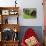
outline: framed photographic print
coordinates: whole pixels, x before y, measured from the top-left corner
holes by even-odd
[[[14,10],[10,10],[9,13],[11,15],[16,15],[18,12]]]
[[[37,14],[37,9],[35,8],[24,8],[23,11],[23,18],[27,19],[36,18]]]
[[[13,13],[11,10],[10,15],[14,15],[14,11]]]
[[[2,10],[2,15],[9,15],[9,10]]]

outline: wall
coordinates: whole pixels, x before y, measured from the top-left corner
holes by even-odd
[[[14,6],[15,5],[14,1],[16,0],[0,0],[0,5],[1,7],[5,7]]]

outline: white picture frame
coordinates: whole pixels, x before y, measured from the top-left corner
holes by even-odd
[[[2,15],[9,15],[9,10],[2,10]]]

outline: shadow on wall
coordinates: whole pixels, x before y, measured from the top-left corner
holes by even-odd
[[[36,32],[38,38],[41,43],[43,43],[43,33],[42,26],[21,26],[20,29],[19,35],[20,43],[22,39],[24,35],[24,34],[28,28],[32,28],[34,31],[35,32]]]

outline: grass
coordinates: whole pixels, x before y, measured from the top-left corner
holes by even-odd
[[[30,15],[24,14],[23,12],[23,18],[26,19],[37,18]]]

